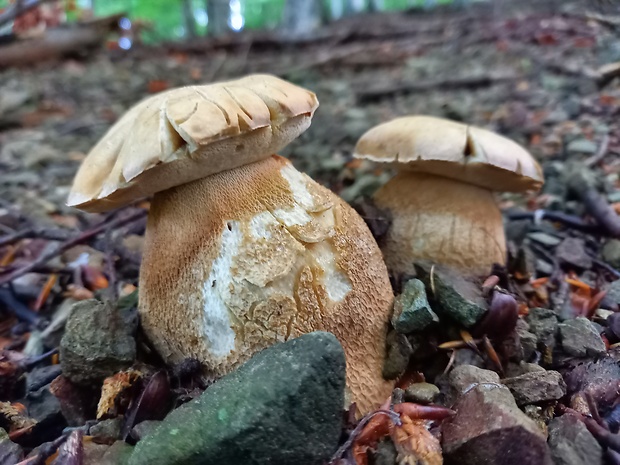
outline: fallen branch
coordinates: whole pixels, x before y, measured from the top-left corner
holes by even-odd
[[[108,229],[114,229],[146,217],[147,210],[140,210],[125,217],[118,217],[111,221],[106,220],[102,222],[90,229],[81,233],[74,237],[63,242],[59,246],[45,254],[42,255],[32,262],[22,267],[12,271],[0,277],[0,287],[29,272],[30,272],[63,253],[65,251],[94,237]]]
[[[569,178],[567,182],[570,191],[580,198],[586,208],[587,213],[592,216],[601,227],[606,231],[609,236],[616,238],[620,238],[620,218],[606,200],[590,182],[584,174],[583,170],[576,170]]]
[[[28,228],[10,235],[0,238],[0,248],[14,243],[27,238],[37,238],[56,241],[61,241],[69,239],[70,236],[68,231],[61,229],[39,228]]]
[[[607,155],[610,141],[610,137],[606,133],[596,153],[592,156],[585,160],[584,164],[589,167],[591,167],[597,164]]]
[[[481,76],[456,78],[441,80],[432,80],[413,82],[393,82],[386,85],[371,87],[360,87],[356,92],[360,102],[365,102],[391,96],[402,93],[410,93],[421,92],[438,89],[446,90],[451,89],[474,89],[484,87],[488,87],[497,84],[516,80],[518,77],[514,75],[485,75]]]
[[[46,30],[44,35],[40,38],[19,40],[0,47],[0,70],[4,67],[24,65],[46,61],[68,55],[75,55],[84,53],[103,45],[109,31],[115,28],[121,15],[118,14],[103,18],[99,18],[88,23],[83,23],[73,27],[62,27]]]
[[[512,221],[525,220],[530,220],[534,221],[541,220],[546,220],[552,222],[560,223],[572,229],[592,234],[601,234],[602,231],[600,226],[588,223],[576,216],[553,211],[542,210],[538,210],[534,212],[520,212],[510,213],[506,215],[507,219]]]

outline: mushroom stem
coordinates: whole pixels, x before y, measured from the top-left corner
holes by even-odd
[[[374,199],[378,207],[390,210],[394,219],[383,244],[382,249],[388,269],[393,275],[414,273],[413,263],[421,259],[443,264],[473,275],[487,275],[494,263],[505,264],[506,246],[502,217],[492,192],[486,189],[447,178],[424,173],[402,171],[375,193]]]
[[[274,155],[268,159],[216,174],[155,194],[149,215],[140,280],[140,311],[145,332],[166,362],[177,363],[187,357],[198,358],[215,377],[222,376],[266,346],[316,330],[331,331],[342,343],[347,359],[347,384],[362,413],[377,407],[390,394],[393,384],[383,379],[381,373],[386,349],[385,342],[393,297],[380,251],[362,219],[337,196],[297,170],[285,159]]]

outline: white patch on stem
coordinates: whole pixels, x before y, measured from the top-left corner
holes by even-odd
[[[328,241],[323,241],[312,245],[311,250],[313,256],[323,271],[323,275],[319,279],[320,283],[324,286],[329,298],[335,302],[341,302],[352,289],[351,283],[347,276],[339,269],[336,262],[337,258],[332,246]]]
[[[230,221],[224,228],[222,233],[220,253],[213,263],[210,274],[202,289],[204,305],[204,312],[203,316],[205,337],[211,354],[216,357],[227,357],[235,348],[235,332],[232,327],[229,311],[226,302],[230,300],[232,281],[232,274],[231,269],[234,257],[237,255],[242,239],[239,223]]]

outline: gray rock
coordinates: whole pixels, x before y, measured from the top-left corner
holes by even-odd
[[[32,431],[33,436],[40,435],[41,442],[54,440],[62,431],[66,425],[66,421],[62,413],[60,404],[57,398],[50,392],[49,385],[46,385],[38,390],[29,392],[24,400],[24,403],[28,411],[28,416],[38,421]]]
[[[526,318],[526,320],[529,326],[529,331],[536,336],[538,344],[548,347],[553,347],[555,343],[555,336],[558,326],[558,321],[557,316],[553,310],[542,308],[531,308]]]
[[[542,372],[547,371],[542,367],[534,363],[528,363],[523,361],[519,363],[508,363],[504,369],[506,378],[514,378],[522,375],[528,373],[538,372]]]
[[[138,442],[129,461],[129,465],[217,464],[238,465],[267,464],[275,465],[296,463],[312,465],[326,462],[336,449],[340,435],[345,383],[345,359],[343,350],[337,339],[331,333],[315,332],[270,347],[260,352],[233,372],[222,378],[210,387],[198,398],[183,405],[169,414],[154,432]]]
[[[590,269],[592,266],[592,259],[586,252],[583,240],[570,237],[563,240],[561,244],[556,249],[556,256],[560,263],[581,269]]]
[[[590,355],[601,354],[606,353],[606,346],[599,334],[588,319],[581,317],[570,320],[567,320],[563,323],[559,325],[559,329],[562,347],[565,353],[572,356],[579,357],[584,357]]]
[[[557,236],[549,234],[542,232],[532,232],[527,235],[531,240],[540,244],[550,247],[554,247],[559,245],[563,240]]]
[[[390,331],[387,336],[386,345],[387,343],[387,354],[385,359],[382,373],[384,378],[390,380],[395,379],[401,375],[405,370],[409,362],[409,360],[413,352],[413,348],[407,337],[405,335],[395,331]]]
[[[395,465],[397,462],[398,452],[396,448],[391,440],[383,440],[379,442],[379,443],[375,452],[372,453],[372,457],[371,462],[372,465]]]
[[[608,356],[604,356],[594,360],[590,360],[578,364],[569,372],[564,374],[564,379],[567,385],[568,394],[572,396],[577,393],[584,392],[588,392],[596,399],[600,409],[603,410],[610,408],[615,402],[617,398],[618,382],[620,378],[620,362],[612,357]]]
[[[17,444],[12,442],[9,438],[8,433],[4,429],[0,428],[0,465],[12,465],[17,463],[23,460],[24,456],[22,448]]]
[[[469,365],[464,365],[457,367],[450,373],[449,380],[450,384],[459,394],[471,388],[476,384],[485,383],[495,384],[499,385],[500,381],[499,375],[492,371],[483,369]]]
[[[30,371],[26,376],[26,387],[28,392],[38,390],[52,381],[62,373],[62,367],[58,364],[46,366],[37,367]]]
[[[605,297],[605,298],[618,305],[620,305],[620,280],[616,280],[611,283],[607,289],[607,293]]]
[[[119,439],[122,425],[123,421],[121,417],[117,417],[115,418],[107,419],[102,421],[97,424],[92,426],[89,430],[89,435],[98,438],[108,440],[112,439],[113,440]]]
[[[552,465],[544,435],[534,422],[518,408],[509,390],[505,386],[490,384],[479,384],[460,396],[453,408],[457,413],[454,417],[445,421],[442,425],[442,441],[443,451],[446,462],[462,465]]]
[[[533,333],[529,331],[529,324],[525,320],[520,318],[517,322],[516,329],[517,334],[519,335],[519,339],[523,353],[523,360],[527,361],[531,359],[537,347],[537,336]]]
[[[482,294],[480,285],[465,279],[462,274],[441,266],[432,267],[424,264],[415,264],[416,275],[425,285],[433,300],[437,305],[433,307],[441,316],[445,315],[467,328],[471,327],[487,312],[487,304]],[[431,283],[431,269],[433,270]]]
[[[602,257],[605,262],[617,269],[620,269],[620,240],[616,239],[609,239],[605,244],[602,250]]]
[[[548,426],[549,435],[548,442],[555,465],[568,465],[599,464],[603,463],[603,450],[597,441],[587,429],[583,422],[579,420],[575,415],[566,414],[553,419]]]
[[[419,279],[410,279],[405,285],[401,294],[395,299],[394,306],[394,313],[392,319],[392,323],[397,332],[406,334],[416,331],[422,331],[431,324],[439,321],[438,317],[429,306],[424,285]]]
[[[422,404],[430,404],[434,402],[437,397],[440,393],[439,387],[429,383],[423,382],[421,383],[414,383],[407,387],[405,391],[405,400],[411,402]]]
[[[567,151],[576,154],[588,154],[590,155],[596,153],[597,149],[597,144],[590,140],[584,138],[580,138],[572,141],[567,145]]]
[[[521,406],[547,401],[558,400],[566,394],[566,385],[560,373],[556,371],[534,371],[511,378],[503,379],[502,383],[508,387],[513,395],[517,404]]]
[[[455,351],[454,362],[454,367],[465,366],[474,366],[480,368],[482,368],[486,366],[485,360],[476,352],[468,348],[463,348]]]
[[[121,310],[116,308],[113,304],[101,302],[92,299],[79,302],[74,305],[66,325],[66,329],[60,345],[60,359],[64,375],[74,382],[80,384],[98,383],[108,376],[131,366],[136,356],[136,345],[133,335],[137,327],[137,316],[134,309]]]

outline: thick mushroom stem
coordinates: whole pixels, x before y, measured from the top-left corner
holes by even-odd
[[[394,275],[414,273],[413,263],[418,260],[430,261],[447,265],[472,275],[484,275],[489,273],[494,263],[504,264],[506,253],[505,236],[501,213],[490,190],[450,179],[423,173],[401,171],[378,191],[373,196],[377,206],[390,211],[393,221],[382,246],[384,257],[389,270]]]
[[[393,297],[380,251],[362,219],[337,196],[298,171],[284,158],[273,156],[268,159],[223,172],[155,194],[149,215],[140,281],[140,310],[143,329],[166,362],[176,363],[187,357],[198,358],[215,377],[225,374],[260,350],[272,344],[316,330],[330,331],[342,342],[347,358],[347,383],[351,401],[356,401],[362,412],[378,407],[390,394],[393,384],[383,379],[381,374],[386,350],[385,341]]]

